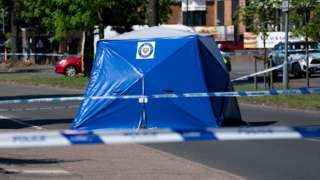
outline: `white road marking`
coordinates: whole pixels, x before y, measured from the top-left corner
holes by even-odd
[[[5,116],[1,115],[0,114],[0,119],[10,119],[10,117]]]
[[[320,142],[320,139],[307,139],[308,141],[319,142]]]
[[[65,109],[67,107],[65,106],[55,106],[52,108],[56,110],[61,109]]]
[[[52,170],[38,169],[30,170],[32,169],[28,170],[21,170],[22,173],[29,174],[70,174],[70,172],[65,170]]]
[[[4,119],[9,120],[22,125],[34,128],[38,130],[44,130],[45,128],[38,126],[23,122],[24,121],[21,121],[14,119],[11,118],[6,116],[0,115],[0,119]]]

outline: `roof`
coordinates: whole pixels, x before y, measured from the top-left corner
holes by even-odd
[[[116,36],[110,39],[116,40],[133,39],[141,39],[160,38],[168,38],[181,37],[186,36],[195,35],[196,33],[188,31],[181,30],[174,28],[159,26],[156,26],[152,27],[139,30],[133,31]]]

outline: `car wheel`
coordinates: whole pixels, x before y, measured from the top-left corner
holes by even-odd
[[[65,71],[65,75],[69,77],[74,77],[77,73],[76,68],[74,66],[70,66],[68,67],[67,67]]]
[[[292,71],[292,75],[293,73],[294,77],[298,77],[296,78],[302,77],[303,71],[302,72],[300,65],[298,63],[294,63],[296,64],[293,64]]]

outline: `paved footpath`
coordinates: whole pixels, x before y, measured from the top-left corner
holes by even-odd
[[[136,144],[129,144],[125,145],[119,145],[105,146],[101,145],[87,146],[60,147],[50,148],[26,149],[0,149],[0,179],[13,179],[17,180],[22,179],[28,180],[45,179],[49,180],[54,179],[64,179],[68,180],[77,179],[109,179],[116,180],[120,179],[131,180],[156,180],[160,179],[173,180],[196,180],[200,179],[215,180],[241,180],[243,178],[184,159],[174,156],[170,154],[140,145]]]

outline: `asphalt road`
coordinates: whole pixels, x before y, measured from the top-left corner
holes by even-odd
[[[76,113],[79,106],[79,101],[70,101],[67,103],[63,102],[43,103],[21,104],[12,104],[8,105],[6,104],[0,105],[0,110],[2,117],[6,117],[11,119],[2,118],[2,122],[0,125],[0,129],[14,129],[29,128],[42,127],[39,129],[68,129]],[[35,87],[26,85],[0,84],[0,99],[17,98],[32,98],[52,96],[81,95],[83,90],[68,90],[59,88],[45,87]]]
[[[320,173],[320,168],[319,164],[320,158],[320,140],[268,140],[264,141],[245,141],[211,142],[195,142],[180,144],[155,144],[150,146],[165,151],[215,168],[222,169],[249,179],[256,180],[309,180],[319,179]],[[258,106],[246,105],[240,105],[243,119],[255,126],[269,125],[270,126],[280,125],[299,126],[320,126],[320,112],[306,112],[295,110],[277,109]]]
[[[218,142],[202,142],[180,143],[153,144],[148,146],[174,155],[240,176],[248,179],[261,180],[291,180],[295,179],[304,180],[310,180],[319,179],[320,173],[320,140],[267,140],[265,141],[240,141]],[[0,127],[1,131],[15,130],[60,129],[64,129],[69,128],[77,109],[78,102],[70,102],[66,103],[41,103],[41,104],[0,106],[1,115],[2,115]],[[320,112],[309,112],[294,110],[247,105],[240,105],[243,119],[249,122],[254,126],[272,126],[279,125],[302,126],[320,126]],[[63,89],[59,89],[40,87],[19,86],[6,84],[1,84],[0,89],[0,96],[31,96],[36,97],[40,95],[47,95],[78,94],[82,91],[67,91]],[[49,149],[45,154],[49,155],[55,151]],[[4,109],[16,109],[9,111],[4,111]]]

